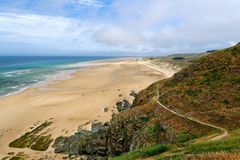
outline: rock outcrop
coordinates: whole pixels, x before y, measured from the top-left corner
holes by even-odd
[[[175,142],[178,132],[181,132],[181,127],[177,127],[181,124],[185,130],[189,126],[194,127],[192,128],[202,127],[197,124],[193,124],[190,122],[184,122],[184,124],[180,123],[184,119],[179,119],[173,120],[172,114],[163,112],[163,110],[159,110],[154,102],[149,102],[149,103],[142,105],[123,111],[119,113],[110,120],[110,123],[100,124],[102,123],[93,123],[91,131],[81,130],[74,135],[67,137],[60,137],[55,140],[54,147],[56,153],[65,153],[71,155],[85,155],[89,159],[107,159],[107,157],[119,155],[125,152],[137,150],[146,147],[150,146],[157,143],[166,144]],[[211,129],[203,127],[205,129],[202,131],[195,129],[199,132],[205,132],[211,130]]]
[[[54,151],[57,153],[65,153],[71,155],[69,156],[76,155],[85,155],[90,159],[105,159],[108,154],[108,147],[107,143],[108,143],[109,128],[109,124],[107,123],[104,124],[98,123],[94,124],[92,124],[92,129],[91,131],[83,130],[80,131],[76,133],[76,134],[69,137],[58,137],[55,141],[54,145],[52,146],[56,149]]]
[[[117,108],[118,112],[119,112],[133,108],[132,107],[132,105],[125,99],[122,101],[120,101],[116,103]]]

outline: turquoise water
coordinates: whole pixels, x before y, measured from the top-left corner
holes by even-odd
[[[79,69],[75,67],[69,67],[69,65],[78,63],[98,60],[109,59],[114,57],[48,57],[40,56],[42,57],[32,56],[0,56],[0,96],[5,96],[22,90],[34,84],[41,82],[46,81],[50,76],[62,71],[71,71],[77,69]]]

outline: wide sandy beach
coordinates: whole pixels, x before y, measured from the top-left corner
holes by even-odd
[[[52,135],[52,139],[61,136],[75,134],[79,126],[91,121],[105,122],[110,120],[113,112],[116,112],[116,102],[125,99],[131,101],[134,99],[128,94],[133,90],[137,92],[145,88],[152,83],[161,79],[168,77],[168,71],[163,69],[163,73],[157,70],[137,62],[134,60],[118,60],[116,61],[107,61],[95,62],[88,66],[75,72],[70,79],[58,81],[52,83],[44,84],[30,88],[20,93],[6,97],[0,99],[0,158],[4,157],[10,152],[23,152],[32,158],[39,158],[39,156],[46,154],[53,154],[53,150],[50,146],[46,152],[38,152],[27,149],[18,149],[8,147],[9,143],[22,135],[31,129],[48,120],[53,122],[50,126],[46,128],[45,132]],[[109,111],[105,112],[104,109],[108,107]],[[90,124],[84,127],[90,128]]]

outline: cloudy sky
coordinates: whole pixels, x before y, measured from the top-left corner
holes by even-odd
[[[240,0],[133,0],[0,0],[0,54],[3,55],[99,55],[121,55],[128,56],[143,55],[147,56],[152,55],[162,55],[172,53],[200,52],[206,50],[226,47],[234,44],[240,41]]]

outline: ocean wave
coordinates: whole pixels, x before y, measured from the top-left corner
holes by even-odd
[[[7,77],[15,77],[26,74],[31,74],[32,73],[32,69],[25,69],[21,70],[11,71],[0,73],[0,76]]]
[[[43,58],[39,60],[34,57],[27,58],[27,60],[36,61],[36,65],[35,63],[29,64],[31,63],[25,63],[25,57],[19,60],[17,56],[16,62],[22,64],[15,64],[9,67],[9,65],[4,63],[3,68],[0,68],[0,97],[3,97],[18,93],[23,91],[30,87],[39,85],[47,83],[54,83],[58,81],[65,80],[72,78],[76,70],[93,65],[97,65],[92,62],[100,61],[100,58],[95,57],[91,58],[84,59],[76,57],[76,61],[75,59],[73,63],[73,58],[68,59],[66,60],[61,57],[56,60],[50,62],[49,59],[52,61],[53,57],[48,58],[48,57]],[[10,58],[6,58],[7,61]]]
[[[63,69],[61,70],[68,69],[79,69],[84,67],[88,67],[86,66],[90,65],[90,62],[80,62],[76,63],[70,64],[61,65],[60,64],[59,69]]]

